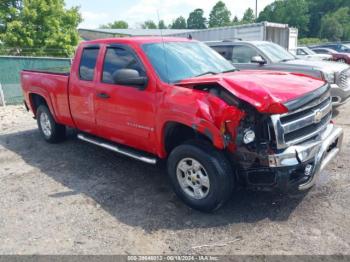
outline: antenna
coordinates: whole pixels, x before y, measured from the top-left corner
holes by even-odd
[[[169,74],[167,60],[165,49],[165,44],[163,34],[163,30],[164,29],[160,28],[159,27],[162,41],[163,49],[163,58],[165,66],[167,77],[168,75],[168,85],[169,83]],[[158,28],[160,23],[160,21],[159,10],[157,10],[158,24]]]

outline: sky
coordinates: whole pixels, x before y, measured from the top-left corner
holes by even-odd
[[[201,8],[205,11],[205,16],[208,17],[211,9],[218,0],[123,0],[66,0],[66,7],[80,6],[80,10],[84,20],[80,25],[79,28],[91,29],[97,28],[101,25],[118,20],[124,20],[128,22],[130,28],[139,28],[141,23],[150,19],[157,23],[158,19],[158,12],[160,20],[164,20],[167,26],[174,19],[181,15],[187,19],[189,13],[197,8]],[[232,14],[232,19],[235,15],[239,18],[242,18],[244,11],[250,7],[255,11],[255,0],[223,0]],[[258,13],[267,5],[273,2],[275,0],[258,0]]]

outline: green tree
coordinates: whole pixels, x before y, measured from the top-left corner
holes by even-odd
[[[113,23],[109,23],[105,25],[101,25],[100,28],[103,29],[127,29],[129,27],[128,23],[122,20],[117,20],[119,21],[114,21]]]
[[[186,29],[187,27],[186,21],[184,17],[183,16],[179,16],[181,17],[176,18],[171,25],[171,28],[174,29]]]
[[[158,23],[158,28],[161,29],[167,29],[167,25],[166,27],[164,20],[160,20]]]
[[[7,27],[7,24],[17,19],[21,9],[22,9],[22,1],[14,0],[1,0],[0,5],[0,34],[5,32]]]
[[[167,25],[166,27],[164,20],[160,20],[158,23],[158,28],[161,29],[167,29]]]
[[[144,22],[141,26],[143,29],[157,29],[157,26],[154,21],[150,20],[148,20]]]
[[[310,18],[309,11],[309,6],[306,0],[278,0],[265,7],[263,11],[259,15],[258,20],[259,22],[263,21],[267,21],[279,23],[289,24],[289,26],[295,27],[299,29],[300,36],[304,37],[308,35]]]
[[[330,16],[325,16],[322,20],[321,32],[321,36],[326,38],[329,40],[334,41],[340,41],[343,35],[343,29],[341,25],[334,17]]]
[[[204,12],[202,9],[198,8],[199,9],[196,9],[190,13],[188,18],[187,21],[187,28],[192,29],[205,29],[206,27],[206,19],[204,16]]]
[[[255,17],[253,9],[249,8],[245,11],[245,12],[242,19],[241,23],[244,24],[254,23],[255,21]]]
[[[321,22],[322,18],[326,16],[328,14],[336,11],[341,8],[346,7],[350,7],[350,1],[348,0],[306,0],[308,4],[308,8],[310,16],[309,32],[309,36],[318,37],[320,33],[321,27]]]
[[[298,39],[298,43],[301,47],[302,46],[317,45],[328,42],[328,39],[312,38],[302,38]]]
[[[73,54],[79,40],[79,36],[77,30],[77,26],[82,20],[77,7],[65,9],[64,0],[22,0],[15,12],[16,14],[14,19],[6,24],[6,30],[2,36],[2,40],[7,48],[13,49],[16,54],[39,55],[64,56],[69,56]]]
[[[265,21],[274,22],[281,21],[285,19],[285,14],[284,1],[279,0],[274,2],[269,5],[267,5],[259,15],[257,20],[260,22]]]
[[[214,6],[211,11],[209,17],[209,27],[216,27],[229,26],[231,23],[230,19],[231,13],[227,8],[224,2],[220,1],[218,1]]]
[[[322,18],[321,23],[320,33],[321,37],[326,38],[332,41],[346,40],[350,39],[350,8],[348,7],[342,7],[344,8],[340,8],[336,11],[331,13],[329,13]]]
[[[232,21],[232,25],[239,25],[240,23],[240,22],[237,16],[234,16],[234,17]]]

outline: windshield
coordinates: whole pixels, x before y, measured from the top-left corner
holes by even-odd
[[[203,74],[218,73],[228,71],[235,70],[232,64],[226,60],[220,55],[209,47],[202,43],[198,42],[165,42],[163,43],[158,43],[144,44],[142,47],[147,56],[155,69],[158,75],[164,82],[175,83],[184,79],[195,77]]]
[[[303,49],[307,54],[312,55],[316,55],[316,53],[314,51],[307,47],[303,47]]]
[[[274,63],[287,61],[297,59],[293,55],[280,46],[276,44],[272,43],[260,43],[262,44],[257,44],[258,48]]]

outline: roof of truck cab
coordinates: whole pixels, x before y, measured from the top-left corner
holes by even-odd
[[[259,45],[268,43],[272,43],[271,42],[267,41],[261,41],[257,40],[253,41],[248,41],[236,40],[238,41],[232,40],[224,40],[222,41],[210,41],[204,42],[209,46],[220,46],[237,45],[244,44]]]
[[[124,37],[120,38],[113,38],[101,39],[90,41],[81,42],[85,45],[107,44],[130,43],[136,43],[140,44],[151,43],[172,42],[182,42],[197,41],[195,40],[191,40],[186,38],[174,37]]]

